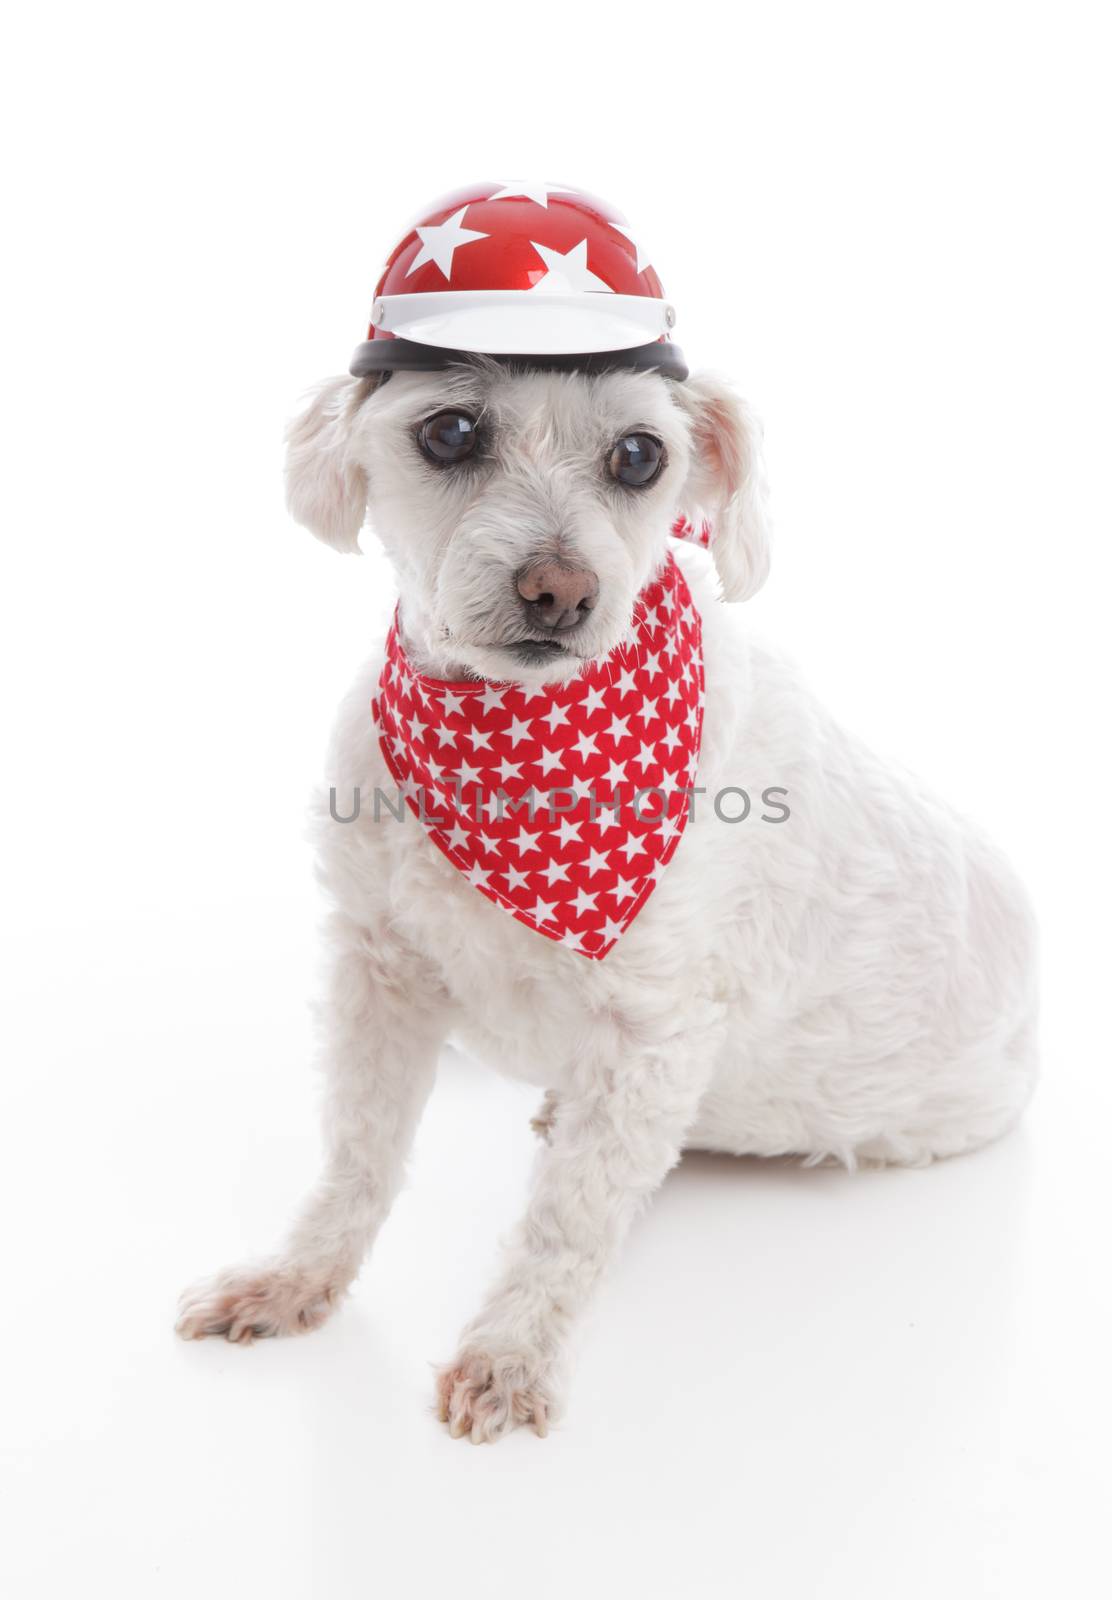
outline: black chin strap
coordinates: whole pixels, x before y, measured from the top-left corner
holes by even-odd
[[[687,378],[689,370],[678,347],[669,341],[663,340],[624,350],[561,355],[507,354],[480,357],[483,361],[493,360],[509,366],[541,370],[572,371],[588,374],[622,370],[655,370],[665,377],[680,381]],[[355,351],[349,369],[351,375],[358,377],[377,375],[384,378],[392,371],[441,371],[466,363],[473,353],[449,348],[422,344],[399,338],[380,338],[363,342]]]

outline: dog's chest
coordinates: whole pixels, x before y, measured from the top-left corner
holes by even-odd
[[[619,969],[612,954],[604,963],[590,962],[526,927],[476,892],[414,824],[401,826],[392,846],[394,920],[400,934],[434,962],[439,983],[452,999],[455,1018],[454,1033],[474,1052],[500,1071],[543,1086],[559,1086],[570,1066],[583,1017],[603,1001]]]

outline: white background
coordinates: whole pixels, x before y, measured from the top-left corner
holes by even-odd
[[[1108,45],[1098,5],[466,6],[38,5],[9,25],[0,108],[5,123],[3,687],[4,1261],[1,1575],[14,1596],[361,1595],[1025,1596],[1098,1593],[1107,1585],[1108,1285],[1108,824],[1109,404]],[[302,821],[335,700],[381,624],[390,583],[377,556],[340,560],[286,520],[281,497],[281,429],[304,387],[348,364],[382,259],[419,205],[460,182],[525,174],[583,185],[622,206],[653,250],[690,361],[731,373],[764,417],[779,534],[772,579],[744,618],[792,649],[840,716],[991,826],[1032,886],[1045,934],[1045,1081],[1022,1132],[982,1155],[925,1172],[852,1176],[706,1158],[685,1161],[642,1222],[587,1324],[567,1421],[544,1444],[523,1433],[489,1450],[451,1442],[428,1413],[432,1362],[450,1355],[527,1183],[533,1096],[461,1061],[446,1061],[403,1197],[348,1307],[313,1338],[240,1350],[170,1335],[176,1291],[196,1275],[270,1246],[314,1171],[316,1140],[307,1001],[313,989],[315,897]]]

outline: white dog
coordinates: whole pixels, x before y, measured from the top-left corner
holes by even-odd
[[[558,1407],[560,1369],[570,1330],[635,1214],[685,1149],[915,1165],[975,1148],[1012,1126],[1036,1080],[1034,931],[1023,893],[997,851],[962,820],[837,727],[783,661],[750,643],[735,613],[714,599],[707,556],[683,547],[680,563],[702,610],[706,692],[698,784],[709,792],[774,784],[787,791],[788,820],[727,825],[705,801],[650,898],[605,960],[590,960],[524,927],[478,893],[409,818],[335,822],[321,799],[320,872],[332,898],[330,990],[326,1009],[327,1167],[283,1249],[272,1261],[223,1274],[184,1297],[180,1332],[240,1340],[313,1328],[334,1309],[387,1216],[445,1039],[452,1033],[495,1066],[547,1090],[533,1194],[494,1284],[439,1381],[440,1413],[455,1435],[490,1441],[522,1421],[542,1432]],[[353,550],[367,511],[396,568],[406,650],[422,674],[542,685],[566,681],[626,638],[637,596],[666,558],[673,516],[699,505],[715,528],[711,552],[726,599],[744,599],[762,583],[769,560],[758,443],[751,418],[725,385],[706,377],[676,384],[654,372],[559,373],[475,358],[449,370],[328,381],[289,433],[288,496],[293,515],[338,550]],[[339,715],[328,777],[341,796],[394,788],[370,713],[382,653],[359,676]],[[558,646],[540,647],[516,579],[540,560],[593,576],[592,602]],[[601,467],[634,429],[660,443],[660,469],[651,482],[626,489]],[[423,423],[482,434],[482,464],[430,461]]]

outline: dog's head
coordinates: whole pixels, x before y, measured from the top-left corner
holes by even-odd
[[[768,534],[756,428],[743,404],[719,381],[702,376],[679,385],[653,372],[614,371],[595,374],[530,370],[475,357],[443,372],[398,372],[388,380],[341,378],[326,381],[288,433],[287,488],[292,515],[335,549],[354,551],[367,511],[397,570],[405,631],[415,650],[465,675],[539,683],[566,681],[589,660],[605,657],[629,632],[636,597],[666,555],[670,526],[677,512],[704,512],[713,523],[712,550],[726,598],[743,599],[760,588],[768,567]]]

